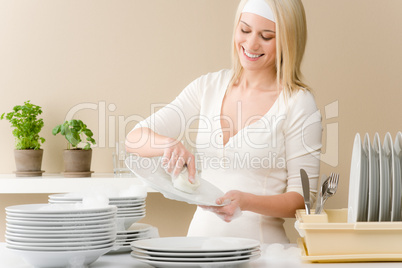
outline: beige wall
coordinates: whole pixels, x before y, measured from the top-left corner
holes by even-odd
[[[51,129],[71,114],[84,120],[95,133],[99,145],[94,150],[92,169],[96,172],[112,172],[111,154],[115,142],[119,136],[123,137],[136,121],[150,114],[150,104],[169,102],[191,81],[203,73],[230,67],[230,45],[233,17],[238,0],[149,0],[145,1],[129,0],[114,1],[108,0],[71,1],[19,0],[0,0],[0,113],[10,111],[13,106],[28,100],[43,107],[45,126],[41,135],[45,136],[43,169],[47,172],[59,172],[63,171],[61,151],[66,146],[62,136],[51,136]],[[347,207],[348,183],[352,145],[355,134],[368,132],[372,138],[378,131],[382,140],[388,131],[394,136],[401,129],[402,119],[400,109],[401,94],[402,30],[402,0],[304,0],[308,20],[309,38],[303,69],[308,82],[315,90],[317,103],[323,114],[324,142],[322,173],[339,172],[342,177],[338,194],[328,201],[328,207]],[[13,161],[13,139],[8,122],[0,121],[0,173],[10,173],[15,169]],[[182,217],[187,219],[194,209],[174,202],[166,203],[161,196],[152,196],[149,202],[150,207],[166,206],[173,211],[184,211]],[[21,202],[36,202],[36,197],[29,195],[12,197],[4,195],[0,200],[5,205]],[[156,217],[151,212],[146,217]],[[293,233],[291,221],[288,227]],[[172,229],[171,235],[178,233]]]

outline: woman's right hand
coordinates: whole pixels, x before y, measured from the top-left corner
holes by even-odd
[[[169,174],[174,178],[178,176],[181,172],[186,165],[188,170],[189,178],[188,178],[191,183],[195,183],[195,175],[196,171],[195,162],[195,158],[193,154],[187,150],[183,144],[179,141],[171,139],[169,143],[171,145],[165,148],[163,152],[162,160],[162,167],[164,167],[165,171]]]

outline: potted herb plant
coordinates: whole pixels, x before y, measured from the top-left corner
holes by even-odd
[[[17,177],[37,176],[41,176],[44,171],[41,170],[43,153],[43,149],[41,149],[41,143],[45,143],[45,139],[39,135],[41,130],[44,125],[43,119],[37,117],[42,113],[41,107],[33,104],[28,100],[22,105],[13,106],[13,111],[1,115],[0,119],[6,119],[11,123],[11,127],[14,128],[12,132],[15,139],[15,148],[14,153],[16,166],[16,170],[15,172]]]
[[[91,145],[97,144],[93,138],[93,133],[81,120],[73,119],[65,122],[53,128],[52,133],[53,135],[57,135],[59,133],[65,137],[67,141],[67,149],[63,153],[64,165],[65,169],[64,176],[67,177],[90,177],[92,172],[90,169],[91,165],[92,153]],[[86,143],[84,147],[79,147],[82,142],[84,137],[86,137],[85,141]]]

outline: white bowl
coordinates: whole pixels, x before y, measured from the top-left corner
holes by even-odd
[[[115,220],[110,220],[106,223],[101,224],[83,225],[78,225],[56,226],[28,226],[9,223],[6,223],[6,228],[24,230],[29,231],[27,230],[41,231],[45,232],[50,231],[58,231],[71,232],[71,233],[82,230],[87,230],[88,232],[95,231],[98,229],[103,228],[113,228],[115,225]]]
[[[48,204],[30,204],[10,206],[5,208],[6,212],[25,214],[29,215],[30,214],[51,214],[51,215],[55,214],[66,215],[70,216],[72,214],[80,214],[97,213],[110,212],[116,209],[114,206],[109,205],[101,207],[87,207],[79,203],[75,204]]]
[[[29,263],[35,267],[40,268],[44,268],[73,267],[83,267],[87,266],[97,260],[101,256],[105,254],[113,248],[112,246],[100,249],[77,251],[64,251],[60,252],[38,251],[30,251],[11,249],[7,249],[10,251],[22,257]]]
[[[145,213],[143,216],[127,217],[117,217],[116,220],[116,226],[117,232],[125,231],[126,230],[134,223],[135,223],[145,217]]]
[[[119,207],[116,214],[124,214],[131,213],[135,214],[144,213],[147,211],[143,208],[135,209],[129,209],[121,210]]]
[[[102,236],[107,235],[113,235],[116,233],[116,229],[114,227],[113,229],[96,232],[74,233],[21,233],[20,231],[14,232],[16,231],[6,230],[6,234],[9,235],[16,237],[29,238],[41,238],[45,239],[48,238],[52,239],[67,238],[72,238],[70,239],[79,238],[93,238]]]
[[[90,250],[107,248],[111,247],[115,244],[115,240],[110,240],[107,242],[103,243],[99,245],[95,245],[89,246],[85,245],[81,246],[65,246],[63,247],[45,246],[42,247],[36,246],[17,245],[8,243],[6,244],[7,248],[20,250],[29,251],[43,251],[50,252],[65,251],[70,252],[77,251]]]
[[[71,220],[71,218],[88,218],[97,217],[112,216],[117,211],[117,207],[114,206],[115,210],[115,211],[106,212],[92,213],[84,213],[86,214],[81,213],[59,214],[34,214],[24,213],[6,212],[7,217],[28,218],[30,218],[36,220],[45,219],[45,218],[57,220]]]
[[[34,226],[41,227],[65,227],[72,226],[70,227],[79,226],[89,226],[105,224],[110,224],[114,222],[115,218],[113,217],[109,217],[105,219],[91,220],[93,219],[87,220],[82,220],[60,221],[45,221],[19,220],[11,219],[7,217],[6,220],[8,224],[12,224],[17,226],[21,226],[34,227]]]
[[[77,229],[73,231],[69,230],[31,230],[16,228],[11,227],[7,226],[6,230],[13,233],[19,233],[27,235],[25,236],[32,235],[46,235],[50,234],[62,236],[76,236],[77,234],[81,235],[82,234],[94,233],[96,234],[104,232],[109,232],[116,231],[116,224],[114,224],[114,225],[106,227],[101,227],[94,229]]]
[[[83,198],[86,194],[85,193],[79,194],[81,193],[66,193],[64,194],[55,194],[49,195],[49,199],[56,200],[82,200]],[[121,200],[145,200],[146,196],[146,192],[140,194],[135,196],[131,195],[123,196],[109,196],[109,193],[107,196],[109,199],[110,200],[116,201]]]
[[[86,248],[94,246],[98,247],[99,246],[106,245],[116,240],[111,237],[107,237],[107,238],[100,240],[89,241],[85,241],[71,242],[72,241],[64,242],[60,241],[46,242],[42,242],[38,241],[34,242],[28,241],[30,242],[24,241],[17,241],[7,238],[6,241],[7,245],[13,246],[32,247],[54,247],[55,250],[62,248],[72,248],[72,249],[76,247],[79,248],[81,247]]]
[[[103,215],[75,217],[57,217],[59,218],[43,216],[35,217],[16,216],[8,215],[6,217],[7,221],[11,220],[34,221],[39,223],[44,222],[48,222],[59,223],[75,221],[82,221],[99,220],[103,220],[113,218],[115,212],[111,212]]]
[[[112,233],[103,233],[96,236],[90,237],[84,237],[80,236],[72,237],[29,237],[10,234],[10,233],[6,232],[5,237],[5,238],[15,242],[36,243],[50,243],[55,242],[59,243],[72,242],[89,242],[89,243],[101,240],[112,239],[118,236]]]

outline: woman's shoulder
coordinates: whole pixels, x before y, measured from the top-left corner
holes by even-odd
[[[306,106],[312,106],[316,107],[316,103],[314,95],[310,90],[305,89],[301,89],[296,92],[292,94],[291,95],[289,98],[289,102],[291,105]]]
[[[212,98],[216,96],[216,94],[220,94],[222,91],[226,90],[228,84],[231,78],[231,70],[223,69],[218,71],[214,72],[207,73],[200,76],[191,82],[183,91],[185,94],[189,94],[195,96],[199,99],[208,98]]]
[[[210,72],[203,75],[198,78],[199,80],[210,83],[214,83],[215,84],[219,82],[224,82],[230,80],[232,75],[232,71],[229,69],[221,69],[221,70],[213,72]]]
[[[218,71],[214,72],[207,73],[197,78],[194,82],[196,87],[201,95],[206,96],[212,96],[216,94],[220,94],[220,92],[225,91],[228,85],[231,78],[231,70],[223,69]]]
[[[307,116],[316,113],[318,109],[314,96],[312,92],[308,90],[301,89],[286,97],[284,96],[282,101],[284,112],[292,118],[295,116],[297,117],[303,115]]]

